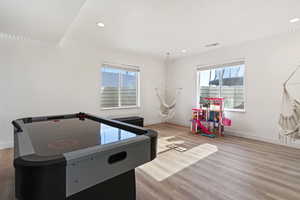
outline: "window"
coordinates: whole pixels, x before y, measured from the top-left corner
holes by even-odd
[[[233,63],[215,66],[210,67],[210,69],[202,70],[200,67],[198,70],[198,85],[199,83],[198,96],[200,97],[198,102],[203,103],[203,98],[208,97],[220,97],[224,98],[224,105],[225,109],[230,110],[238,110],[245,111],[245,86],[244,82],[245,68],[245,62],[236,62]]]
[[[125,68],[106,65],[103,65],[101,69],[102,78],[101,93],[101,106],[103,109],[116,108],[128,108],[135,107],[139,106],[139,69],[129,69]]]

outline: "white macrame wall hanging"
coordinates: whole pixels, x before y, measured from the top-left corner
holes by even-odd
[[[183,88],[180,88],[176,89],[176,93],[174,98],[171,102],[170,104],[167,104],[165,99],[161,93],[159,92],[158,88],[155,88],[155,90],[160,102],[160,115],[163,119],[165,121],[172,119],[175,115],[175,110],[177,99],[177,98],[179,94],[182,89]]]
[[[298,139],[300,139],[300,100],[295,99],[290,93],[287,87],[288,83],[290,80],[300,68],[300,66],[298,66],[288,78],[284,83],[283,86],[282,102],[281,111],[278,124],[279,126],[279,138],[282,143],[285,143],[294,141]]]

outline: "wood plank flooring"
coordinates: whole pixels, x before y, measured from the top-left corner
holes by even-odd
[[[14,171],[12,163],[13,157],[13,150],[11,149],[7,149],[3,150],[0,150],[0,200],[13,200],[14,198]]]
[[[278,145],[253,140],[230,136],[226,136],[222,138],[211,139],[206,137],[196,136],[190,133],[188,128],[167,124],[160,124],[149,127],[159,131],[159,154],[156,160],[139,168],[136,170],[137,192],[137,200],[257,200],[300,200],[300,150]],[[12,165],[13,153],[11,149],[0,151],[0,200],[13,200],[13,169]],[[165,146],[174,143],[188,150],[184,152],[178,152],[174,150],[170,150]]]
[[[160,151],[161,152],[156,160],[144,166],[140,167],[137,171],[137,195],[139,200],[165,199],[170,200],[261,200],[300,200],[300,150],[243,138],[227,136],[223,138],[212,139],[191,134],[187,128],[167,124],[163,124],[150,127],[160,132],[160,143],[165,143],[167,137],[174,136],[166,141],[175,142],[188,149],[185,153],[181,153],[174,151],[164,151],[163,145],[159,145]]]

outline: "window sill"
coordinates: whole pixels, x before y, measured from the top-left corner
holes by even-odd
[[[224,111],[229,112],[235,112],[244,113],[247,111],[244,109],[224,109]]]
[[[116,110],[131,109],[140,109],[140,106],[129,106],[125,107],[118,107],[106,108],[102,108],[100,109],[104,111],[105,110]]]

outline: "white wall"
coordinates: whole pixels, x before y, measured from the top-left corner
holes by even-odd
[[[196,105],[196,65],[202,65],[223,63],[239,58],[246,58],[246,113],[231,112],[226,114],[233,120],[233,126],[228,130],[233,134],[277,143],[277,121],[280,110],[281,92],[281,84],[300,61],[300,32],[296,32],[248,42],[240,45],[223,48],[199,55],[180,59],[168,64],[166,73],[163,61],[154,58],[114,51],[97,49],[85,46],[75,45],[67,45],[62,48],[34,41],[22,41],[4,38],[0,39],[0,147],[10,146],[12,142],[12,131],[11,120],[22,117],[33,116],[72,113],[82,111],[104,116],[137,115],[144,116],[146,124],[160,123],[160,118],[158,112],[159,104],[153,88],[163,88],[167,86],[168,96],[173,96],[175,89],[179,87],[183,88],[178,99],[176,116],[172,122],[183,125],[189,125],[189,120],[191,116],[191,108]],[[107,61],[141,66],[141,109],[108,111],[104,112],[100,110],[100,73],[99,69],[103,61]],[[294,88],[292,92],[300,98],[299,90]],[[294,80],[300,82],[300,72]]]
[[[277,123],[280,110],[281,101],[282,83],[288,76],[300,63],[300,36],[299,32],[294,32],[275,36],[254,41],[250,41],[239,45],[221,48],[196,56],[186,57],[172,62],[168,64],[167,73],[167,80],[168,96],[172,96],[174,92],[174,88],[184,88],[178,100],[176,115],[172,122],[174,123],[188,126],[191,115],[191,110],[196,104],[196,65],[219,64],[225,63],[240,58],[244,58],[246,62],[246,113],[232,112],[226,113],[233,121],[233,126],[226,129],[232,134],[277,143],[278,141],[278,134]],[[293,89],[293,94],[299,96],[300,90]],[[298,77],[293,80],[300,82],[300,71],[298,71]]]
[[[0,104],[0,148],[12,146],[13,136],[11,121],[18,118],[33,116],[75,113],[80,111],[103,116],[117,116],[140,115],[144,117],[146,124],[160,123],[159,111],[159,103],[154,91],[156,87],[161,88],[165,88],[165,69],[163,61],[148,57],[114,51],[97,49],[75,45],[69,45],[63,48],[34,41],[27,41],[11,39],[2,37],[0,40],[0,89],[1,93]],[[137,65],[141,67],[141,109],[132,109],[105,111],[100,111],[100,66],[104,61],[117,63]]]

